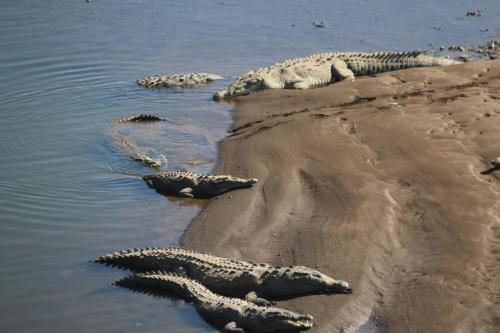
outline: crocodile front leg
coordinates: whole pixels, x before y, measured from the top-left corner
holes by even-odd
[[[346,62],[340,59],[336,59],[332,62],[331,68],[332,78],[332,82],[334,78],[336,81],[350,80],[354,80],[355,78],[354,74],[348,67]]]
[[[189,188],[185,188],[179,191],[179,195],[183,197],[187,197],[192,198],[195,196],[192,194],[193,190],[194,189],[187,187]]]
[[[224,333],[244,333],[245,331],[241,328],[237,326],[236,322],[230,322],[224,327],[223,332]]]
[[[309,89],[310,85],[309,84],[306,80],[301,80],[296,82],[292,85],[293,89],[295,89],[302,90]]]
[[[275,305],[275,303],[260,297],[254,292],[249,292],[249,293],[245,295],[244,299],[249,302],[253,303],[260,306],[270,306]]]

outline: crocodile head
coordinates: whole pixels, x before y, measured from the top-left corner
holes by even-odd
[[[301,294],[334,293],[339,293],[346,294],[353,293],[347,282],[340,280],[336,280],[320,272],[310,268],[302,266],[291,266],[289,267],[280,267],[275,269],[268,274],[264,274],[261,278],[263,280],[262,285],[263,290],[266,294],[284,297]]]
[[[258,74],[257,74],[251,72],[246,75],[238,78],[230,85],[223,90],[216,92],[213,96],[213,100],[221,100],[226,98],[240,96],[249,94],[255,91],[264,89],[264,81],[262,77]]]
[[[247,309],[243,315],[243,326],[254,331],[259,332],[296,331],[310,329],[313,325],[313,316],[306,314],[300,314],[290,311],[273,307],[267,307],[269,308],[255,309]]]
[[[210,195],[218,195],[236,189],[250,187],[259,181],[255,178],[243,179],[230,176],[216,175],[218,176],[206,176],[199,181],[201,187],[205,187],[201,184],[205,183],[210,189]],[[205,182],[202,180],[209,180]]]

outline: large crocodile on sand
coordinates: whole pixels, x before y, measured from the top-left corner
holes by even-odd
[[[268,303],[261,297],[273,299],[289,298],[308,294],[329,293],[351,293],[352,291],[347,282],[334,279],[311,268],[300,266],[279,267],[263,263],[259,264],[243,261],[238,261],[183,249],[179,248],[142,248],[144,249],[125,250],[100,257],[96,262],[136,272],[141,272],[157,270],[182,273],[220,294],[235,297],[244,297],[248,300],[264,304]]]
[[[447,58],[435,56],[424,52],[414,51],[416,52],[384,52],[372,53],[350,52],[334,52],[317,54],[302,58],[297,58],[278,63],[272,66],[256,70],[239,77],[231,84],[223,90],[215,93],[212,97],[216,100],[249,94],[256,91],[267,89],[305,89],[322,86],[342,80],[352,80],[357,76],[375,74],[408,68],[457,64],[461,62]]]
[[[223,78],[215,74],[201,73],[176,73],[178,74],[164,75],[158,75],[146,77],[144,79],[135,81],[141,86],[148,87],[148,88],[153,87],[157,88],[164,87],[189,87],[210,82],[213,81],[222,79]]]
[[[227,175],[205,175],[184,171],[175,171],[171,172],[165,172],[142,176],[150,188],[154,188],[158,192],[167,195],[171,195],[180,197],[203,198],[210,198],[227,192],[236,189],[243,188],[247,188],[257,183],[257,179],[253,178],[249,179],[242,179]]]
[[[165,272],[153,272],[149,273],[141,273],[127,277],[115,283],[118,285],[136,291],[141,291],[156,295],[167,295],[176,296],[194,304],[197,310],[204,319],[215,326],[223,328],[223,332],[262,332],[297,331],[311,328],[313,317],[307,314],[301,314],[275,307],[264,307],[241,299],[225,297],[214,293],[199,283],[186,277]]]

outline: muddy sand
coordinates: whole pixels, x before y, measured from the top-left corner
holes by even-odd
[[[316,325],[310,332],[424,332],[500,332],[500,170],[482,176],[490,161],[500,155],[500,59],[439,68],[424,68],[393,72],[307,91],[269,91],[240,98],[235,102],[233,132],[220,143],[220,155],[215,172],[242,177],[256,177],[260,182],[251,189],[231,192],[211,201],[192,222],[181,240],[184,246],[222,256],[283,265],[297,264],[311,266],[336,278],[349,281],[355,292],[350,295],[326,295],[310,296],[279,302],[279,306],[312,314]]]

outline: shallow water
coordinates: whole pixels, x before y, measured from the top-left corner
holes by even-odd
[[[476,1],[474,9],[465,1],[424,2],[388,1],[381,5],[371,1],[254,1],[250,3],[231,1],[184,1],[180,2],[127,0],[64,1],[4,0],[0,6],[0,289],[0,325],[2,332],[214,332],[196,313],[192,307],[181,302],[154,298],[115,288],[111,283],[127,273],[87,262],[104,253],[128,247],[177,245],[179,237],[202,203],[169,200],[148,189],[138,175],[152,171],[132,161],[114,142],[112,134],[121,133],[147,152],[166,163],[165,169],[187,168],[199,172],[208,172],[216,159],[216,142],[224,136],[231,121],[228,105],[211,102],[211,94],[240,73],[290,57],[335,50],[389,50],[428,49],[431,42],[434,46],[480,42],[500,36],[500,10],[496,1]],[[140,89],[134,82],[147,74],[201,71],[224,75],[227,80],[196,88],[181,90]],[[167,122],[151,124],[117,125],[112,120],[139,113],[151,113],[166,118]],[[465,11],[483,9],[484,17],[465,17]],[[326,29],[313,28],[311,21],[324,21]]]

